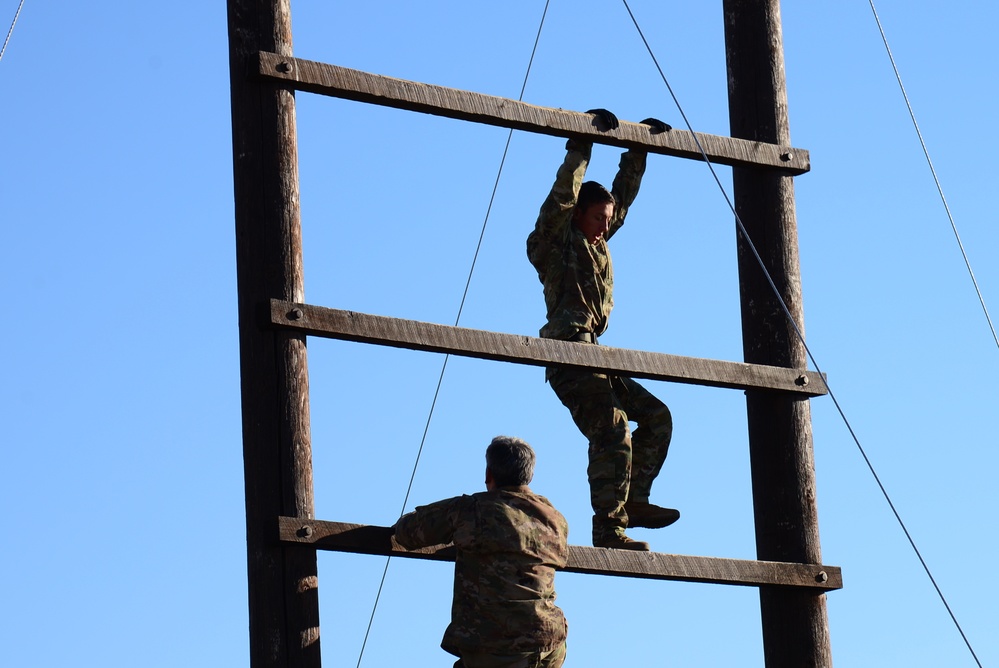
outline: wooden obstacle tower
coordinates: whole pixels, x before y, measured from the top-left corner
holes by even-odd
[[[826,393],[824,379],[807,369],[806,351],[744,237],[737,239],[744,350],[744,362],[727,362],[572,343],[370,315],[305,304],[300,219],[295,90],[511,128],[702,161],[699,142],[711,162],[733,166],[735,208],[798,329],[803,332],[793,178],[809,170],[808,152],[790,147],[779,0],[724,0],[731,138],[675,130],[653,136],[645,125],[622,121],[618,130],[596,131],[590,115],[376,75],[293,57],[289,0],[228,0],[237,262],[237,278],[249,588],[250,657],[253,668],[316,668],[320,667],[317,549],[435,559],[454,559],[448,548],[409,552],[393,544],[376,527],[317,520],[314,513],[306,338],[317,336],[541,366],[555,363],[641,378],[746,390],[758,561],[634,552],[571,546],[567,571],[760,587],[765,664],[769,668],[831,667],[825,592],[842,587],[840,568],[822,565],[817,522],[809,398]]]

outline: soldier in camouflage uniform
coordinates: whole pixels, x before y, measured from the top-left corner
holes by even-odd
[[[396,542],[408,549],[454,543],[456,551],[452,617],[441,644],[444,650],[459,657],[454,668],[560,668],[564,663],[567,626],[562,610],[555,605],[554,570],[566,566],[568,526],[563,516],[543,497],[533,493],[527,486],[533,476],[535,457],[532,447],[520,439],[501,436],[494,438],[486,452],[486,492],[460,496],[423,506],[399,519],[394,528]]]
[[[592,344],[605,332],[613,305],[613,271],[607,241],[623,224],[629,208],[637,195],[646,164],[646,152],[632,149],[624,153],[610,193],[597,182],[583,182],[593,144],[571,139],[566,144],[567,154],[527,243],[527,255],[543,282],[548,321],[540,331],[542,337]],[[562,367],[549,367],[545,377],[589,443],[588,475],[593,512],[593,542],[594,546],[648,551],[648,543],[631,539],[624,534],[627,527],[662,528],[678,520],[678,511],[648,503],[652,485],[666,458],[672,434],[672,419],[668,407],[632,379]],[[616,118],[605,110],[593,110],[609,127],[617,127]],[[654,131],[667,131],[670,127],[655,119],[645,119]],[[632,434],[628,421],[638,423]]]

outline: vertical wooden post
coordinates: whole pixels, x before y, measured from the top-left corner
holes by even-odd
[[[817,516],[809,401],[772,392],[746,391],[758,559],[821,564]],[[723,0],[731,133],[733,137],[790,146],[779,0]],[[733,168],[735,207],[800,331],[804,332],[793,180],[768,170]],[[768,668],[799,668],[832,666],[825,595],[787,588],[760,587],[765,663]],[[740,234],[737,241],[745,362],[805,369],[808,363],[804,347],[785,316],[747,243]]]
[[[290,0],[228,0],[231,90],[244,471],[246,502],[249,597],[250,655],[252,668],[319,668],[320,660],[316,551],[282,546],[277,539],[278,516],[314,518],[307,360],[304,335],[278,332],[268,326],[269,299],[276,298],[304,302],[295,106],[294,93],[255,78],[255,57],[261,50],[292,56]]]

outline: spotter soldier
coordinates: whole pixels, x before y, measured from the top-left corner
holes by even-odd
[[[408,549],[453,543],[456,549],[452,618],[440,646],[459,658],[454,668],[560,668],[565,660],[567,625],[562,610],[555,605],[554,570],[566,566],[568,524],[547,499],[532,492],[528,486],[533,477],[536,456],[530,445],[518,438],[497,436],[486,449],[485,492],[451,498],[421,507],[399,519],[393,528],[396,542]]]

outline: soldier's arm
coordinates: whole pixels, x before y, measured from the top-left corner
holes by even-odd
[[[632,149],[627,151],[622,155],[619,165],[619,169],[612,186],[612,193],[616,201],[614,215],[606,235],[608,239],[622,226],[628,211],[638,194],[642,178],[646,169],[647,153],[641,150]]]
[[[437,545],[447,545],[454,541],[455,519],[465,497],[455,497],[417,508],[399,519],[393,527],[396,541],[405,548],[412,549]]]
[[[556,179],[548,196],[541,207],[533,235],[545,240],[559,237],[568,223],[577,200],[579,192],[590,158],[593,143],[569,139],[566,144],[566,156],[556,175]]]

